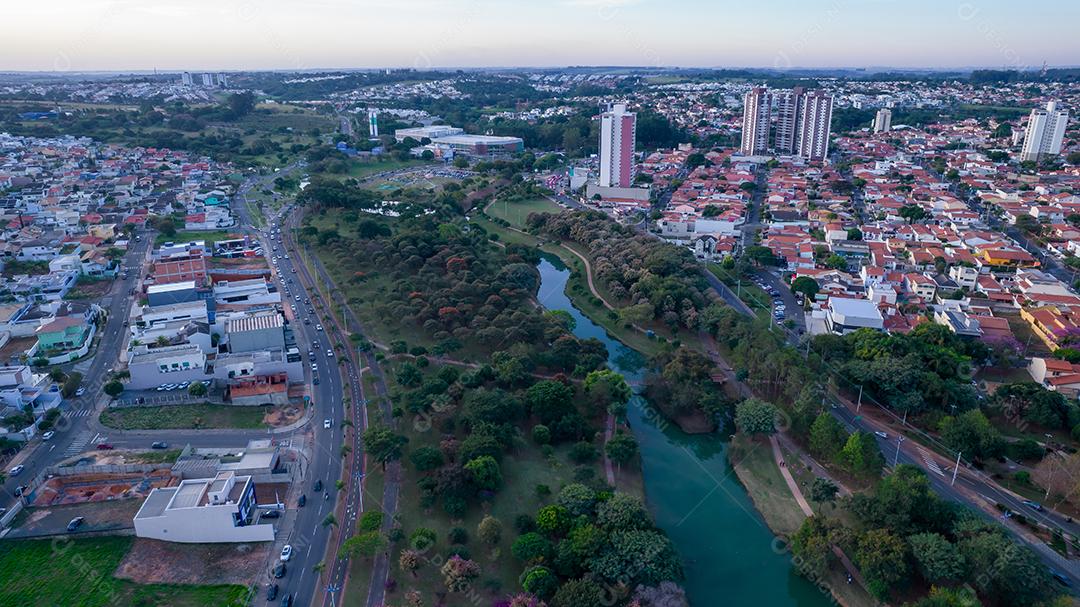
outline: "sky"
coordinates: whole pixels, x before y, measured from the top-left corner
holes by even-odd
[[[401,67],[482,67],[596,65],[715,67],[988,67],[1021,69],[1080,64],[1080,1],[1068,0],[766,0],[302,0],[5,0],[0,13],[0,70],[65,71],[130,70],[227,70]]]

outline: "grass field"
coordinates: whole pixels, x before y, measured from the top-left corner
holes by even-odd
[[[103,537],[69,541],[5,541],[0,544],[0,605],[54,605],[68,607],[98,607],[108,605],[120,605],[136,607],[202,607],[208,605],[234,607],[245,606],[248,590],[241,586],[198,586],[163,584],[142,585],[118,579],[111,575],[132,545],[133,537]]]
[[[160,245],[169,242],[179,243],[202,240],[206,242],[206,246],[212,249],[214,242],[230,239],[238,235],[238,232],[234,232],[219,230],[214,231],[178,231],[174,236],[168,236],[164,234],[158,234],[155,240],[155,245]]]
[[[202,404],[200,405],[180,405],[153,407],[110,408],[101,414],[100,421],[104,426],[124,430],[153,429],[186,429],[219,428],[258,429],[267,427],[263,420],[269,407],[244,407]]]
[[[546,198],[537,198],[528,200],[516,201],[497,200],[487,208],[487,213],[492,216],[509,222],[513,226],[523,230],[527,218],[530,213],[550,213],[557,214],[565,210],[559,205]]]
[[[350,162],[350,169],[344,176],[362,179],[378,173],[402,169],[422,166],[431,164],[430,162],[420,159],[413,159],[402,161],[389,158],[383,159],[375,159],[365,160],[355,159]]]

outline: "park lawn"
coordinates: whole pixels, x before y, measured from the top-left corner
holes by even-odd
[[[213,243],[218,241],[231,239],[239,236],[239,232],[234,232],[221,230],[207,231],[188,231],[178,231],[172,236],[168,236],[162,233],[158,234],[155,239],[155,245],[161,245],[167,242],[181,243],[185,242],[202,240],[206,242],[206,246],[212,250]]]
[[[771,321],[771,313],[772,307],[770,295],[750,279],[739,280],[732,271],[726,270],[718,264],[708,263],[708,270],[732,289],[743,302],[753,310],[757,317]]]
[[[360,179],[364,179],[378,173],[422,166],[433,164],[431,162],[420,159],[398,160],[386,157],[387,158],[369,159],[365,160],[357,159],[350,160],[349,170],[341,177],[350,177]]]
[[[740,434],[734,438],[728,448],[728,457],[739,479],[747,490],[756,508],[772,531],[779,534],[789,535],[795,532],[806,518],[784,480],[774,459],[770,445],[766,439],[751,440]]]
[[[268,425],[263,421],[270,407],[255,407],[201,404],[197,405],[177,405],[153,407],[141,407],[109,408],[101,414],[100,421],[104,426],[124,430],[233,428],[238,429],[263,429]]]
[[[236,585],[201,586],[170,584],[140,584],[115,578],[112,574],[132,545],[133,537],[102,537],[67,541],[29,540],[0,542],[0,605],[62,605],[66,607],[97,607],[103,605],[174,607],[199,607],[210,605],[229,607],[239,607],[247,604],[248,588]]]
[[[564,211],[563,207],[545,197],[526,200],[512,200],[498,199],[489,205],[486,212],[493,217],[507,221],[516,228],[521,229],[525,228],[527,216],[531,213],[545,213],[558,214]]]

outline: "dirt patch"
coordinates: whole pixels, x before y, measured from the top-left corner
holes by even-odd
[[[267,558],[272,543],[183,544],[140,538],[135,541],[113,576],[143,584],[157,583],[213,585],[218,584],[234,584],[246,586],[254,582]]]
[[[47,506],[106,501],[120,499],[145,497],[152,489],[169,486],[175,482],[170,469],[167,468],[144,474],[83,474],[67,476],[57,476],[48,480],[34,491],[34,506]]]
[[[273,427],[279,427],[286,426],[300,420],[303,417],[304,409],[302,405],[289,403],[291,404],[275,407],[268,412],[264,418],[264,422]]]

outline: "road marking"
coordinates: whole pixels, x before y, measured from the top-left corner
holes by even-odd
[[[920,447],[918,449],[920,456],[928,469],[933,472],[941,476],[945,476],[945,473],[941,470],[939,466],[924,449]]]

